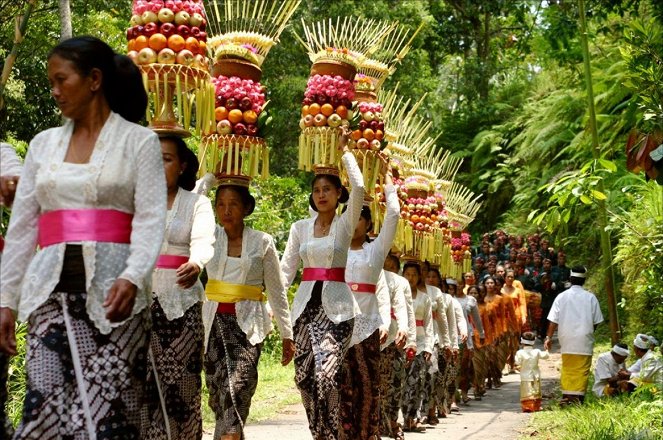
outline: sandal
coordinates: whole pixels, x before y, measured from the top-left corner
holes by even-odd
[[[460,412],[460,408],[455,404],[457,403],[452,403],[450,409],[451,412]]]

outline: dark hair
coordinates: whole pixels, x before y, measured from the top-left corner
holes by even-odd
[[[628,348],[627,344],[623,343],[619,342],[621,343],[614,344],[617,346],[623,349],[628,349]]]
[[[438,269],[436,268],[431,268],[429,267],[428,273],[435,273],[440,281],[440,285],[436,287],[440,287],[438,288],[442,289],[443,285],[446,287],[446,281],[442,278],[440,273]]]
[[[467,289],[467,293],[468,297],[470,295],[470,291],[473,289],[477,291],[477,293],[478,295],[481,291],[479,287],[480,286],[474,285],[469,285]]]
[[[421,269],[419,263],[414,261],[409,261],[404,264],[402,272],[404,274],[406,270],[410,268],[414,268],[416,269],[419,276],[420,278],[421,276]]]
[[[178,178],[178,186],[186,190],[191,191],[195,188],[196,180],[196,176],[199,166],[199,162],[195,154],[188,147],[182,138],[175,136],[161,136],[160,140],[167,140],[172,142],[176,145],[178,158],[181,163],[185,163],[186,165],[182,173]]]
[[[367,206],[362,206],[362,211],[361,209],[360,217],[365,219],[368,223],[369,225],[367,228],[367,233],[365,237],[365,242],[370,242],[372,241],[368,234],[368,233],[372,231],[373,225],[372,218],[372,214],[369,207]],[[347,209],[347,205],[343,208],[342,212],[344,213]]]
[[[313,179],[311,184],[311,188],[313,191],[313,187],[317,181],[323,178],[332,183],[335,188],[341,190],[341,194],[337,202],[344,205],[349,199],[349,193],[347,189],[343,186],[341,182],[340,177],[332,174],[318,174]],[[316,213],[318,210],[313,200],[313,196],[312,192],[309,196],[309,205]]]
[[[215,207],[218,200],[219,196],[222,191],[227,189],[235,192],[240,198],[244,207],[247,208],[247,212],[246,216],[250,215],[254,211],[256,203],[255,199],[250,193],[248,188],[243,186],[237,185],[222,185],[217,188],[215,195]]]
[[[582,278],[578,277],[570,276],[569,280],[572,285],[574,285],[583,286],[586,280],[586,278]],[[572,267],[571,272],[581,273],[586,274],[586,268],[583,266],[576,266]]]
[[[400,270],[400,261],[398,257],[395,255],[390,253],[386,256],[386,260],[391,260]]]
[[[536,338],[534,333],[530,331],[529,331],[522,333],[522,339],[529,341],[535,341]]]
[[[485,288],[485,284],[488,279],[492,280],[495,284],[495,278],[493,276],[489,275],[485,275],[481,281],[482,284]]]
[[[57,56],[73,63],[77,71],[83,76],[88,76],[94,68],[99,69],[102,74],[102,90],[110,108],[127,120],[136,123],[144,117],[148,103],[148,99],[139,69],[131,59],[124,55],[116,54],[111,47],[97,38],[89,36],[79,36],[62,41],[49,52],[48,59]]]

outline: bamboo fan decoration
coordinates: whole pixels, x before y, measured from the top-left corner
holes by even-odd
[[[479,200],[482,195],[476,195],[466,187],[454,181],[448,192],[446,199],[446,209],[449,220],[450,227],[455,231],[463,231],[473,221],[482,204]]]
[[[206,54],[206,18],[202,0],[166,3],[156,0],[134,0],[132,9],[131,26],[127,29],[128,47],[128,55],[140,68],[149,100],[146,118],[152,128],[161,134],[168,133],[184,137],[189,136],[192,128],[199,134],[208,129],[213,120],[214,92],[209,82],[208,65]]]
[[[270,0],[215,0],[208,3],[211,36],[208,47],[213,55],[212,78],[215,95],[213,125],[203,138],[203,147],[199,152],[201,167],[199,174],[214,172],[218,178],[232,176],[248,182],[251,178],[268,175],[268,163],[269,151],[262,135],[271,120],[266,108],[268,103],[265,98],[265,88],[260,82],[262,74],[261,66],[270,50],[277,42],[301,0],[288,0],[277,2]]]
[[[422,96],[418,101],[411,106],[409,101],[395,93],[397,89],[392,92],[380,91],[378,99],[385,103],[382,114],[385,122],[385,137],[387,145],[384,151],[398,168],[401,174],[414,166],[411,146],[418,145],[426,137],[432,126],[432,122],[416,114],[426,96]]]
[[[353,116],[352,102],[355,98],[354,79],[357,68],[368,52],[373,47],[385,36],[388,29],[379,21],[351,17],[335,18],[309,24],[303,23],[303,37],[296,36],[306,50],[313,64],[304,97],[300,122],[301,131],[299,142],[299,168],[309,171],[319,168],[331,168],[338,167],[340,156],[338,151],[342,126],[349,127]]]

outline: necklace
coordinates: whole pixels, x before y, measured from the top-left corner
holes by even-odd
[[[331,224],[332,223],[330,223],[326,225],[322,225],[320,221],[319,223],[316,219],[316,223],[315,223],[319,230],[322,235],[327,235],[329,231]]]

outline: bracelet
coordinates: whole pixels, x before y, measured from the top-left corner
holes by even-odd
[[[546,336],[545,339],[546,340],[551,340],[551,337],[550,336]]]

